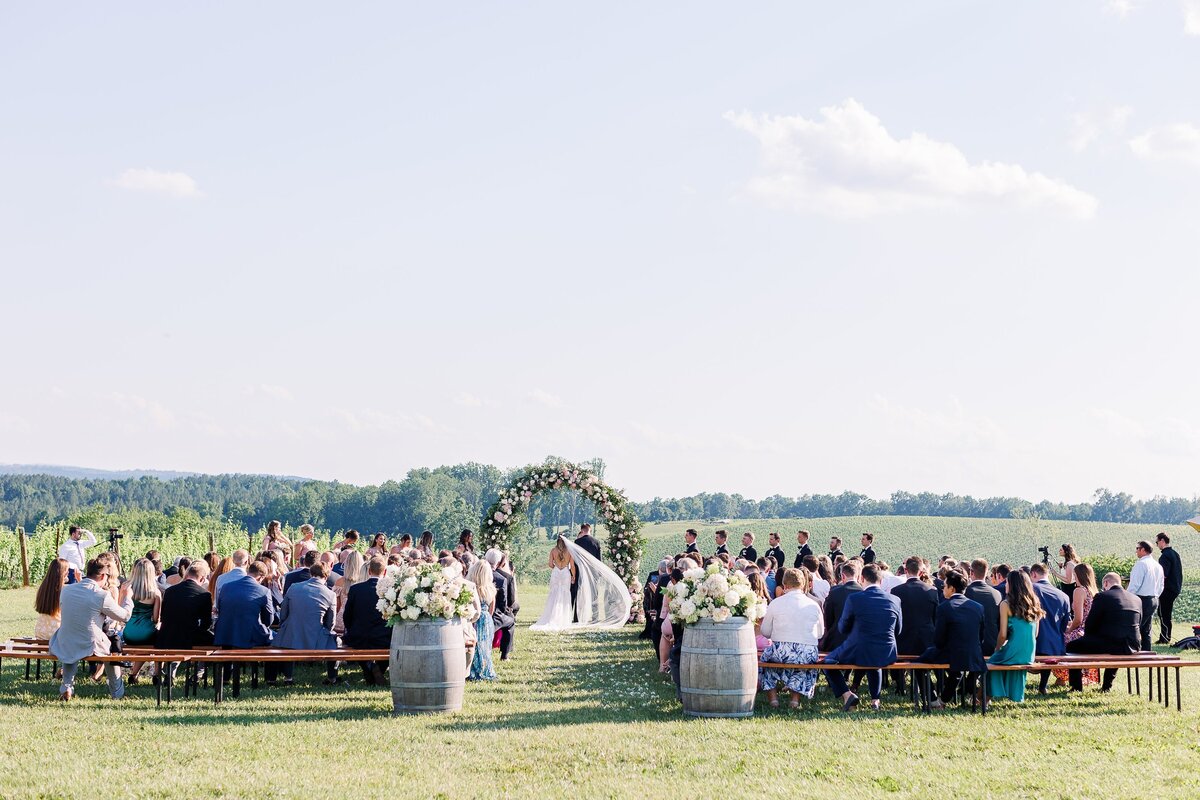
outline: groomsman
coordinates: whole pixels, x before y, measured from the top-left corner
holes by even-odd
[[[724,530],[717,530],[714,535],[716,546],[715,555],[728,554],[729,552],[727,545],[727,532]]]
[[[836,566],[837,558],[840,557],[845,558],[843,551],[841,549],[842,540],[838,537],[831,537],[829,548],[829,558]]]
[[[873,546],[874,535],[870,533],[862,534],[861,540],[862,548],[860,557],[865,565],[874,563],[876,559],[876,555]]]
[[[780,536],[776,531],[769,533],[769,542],[770,546],[765,555],[769,557],[773,557],[776,561],[777,566],[781,571],[785,566],[785,554],[780,544]]]
[[[1159,563],[1164,575],[1163,591],[1159,598],[1160,635],[1157,644],[1170,644],[1173,606],[1182,589],[1182,568],[1179,555],[1170,545],[1170,536],[1163,531],[1156,536],[1156,544],[1160,550]]]
[[[753,547],[754,535],[750,532],[746,532],[742,538],[743,547],[739,552],[739,558],[745,559],[753,563],[757,561],[757,550]]]
[[[805,530],[799,530],[797,533],[798,552],[794,564],[794,568],[800,568],[803,564],[804,558],[809,555],[813,555],[811,548],[808,543],[810,534]]]
[[[696,543],[697,537],[698,535],[696,529],[687,529],[684,536],[686,548],[684,552],[688,554],[699,553],[699,549]]]

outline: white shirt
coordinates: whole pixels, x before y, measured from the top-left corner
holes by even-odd
[[[830,583],[824,579],[814,575],[813,580],[812,594],[820,598],[822,604],[826,599],[830,590]]]
[[[86,570],[86,550],[97,543],[95,536],[88,530],[82,529],[79,541],[69,539],[60,546],[58,556],[67,561],[72,568],[76,570],[81,579]]]
[[[761,634],[776,642],[789,642],[817,646],[820,638],[824,633],[824,625],[821,606],[813,600],[798,590],[791,590],[769,604],[760,627]]]
[[[1128,587],[1128,591],[1136,595],[1147,597],[1158,597],[1162,594],[1164,586],[1164,573],[1162,568],[1154,557],[1149,554],[1137,560],[1131,571]]]
[[[884,593],[890,594],[891,590],[907,581],[907,576],[902,576],[888,573],[883,576],[881,583],[881,588]]]

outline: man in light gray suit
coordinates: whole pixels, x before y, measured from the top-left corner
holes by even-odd
[[[99,582],[105,574],[106,564],[93,560],[86,565],[86,578],[77,583],[64,586],[61,592],[61,625],[49,642],[49,650],[63,665],[63,678],[60,690],[60,700],[69,701],[74,695],[74,681],[79,662],[92,655],[110,655],[110,641],[102,628],[105,617],[122,623],[129,619],[131,613],[119,606],[111,595]],[[105,669],[111,696],[120,700],[125,694],[119,663],[105,663]]]
[[[330,570],[325,562],[318,562],[309,568],[309,580],[295,582],[285,594],[279,613],[280,627],[272,642],[279,648],[302,650],[331,650],[339,647],[337,636],[333,632],[336,610],[336,597],[326,583]],[[336,661],[329,661],[325,685],[335,685],[341,682],[338,676]],[[291,680],[293,664],[289,662],[284,665],[283,670],[286,679]]]

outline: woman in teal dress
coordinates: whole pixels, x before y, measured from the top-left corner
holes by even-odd
[[[475,623],[476,642],[469,667],[468,680],[495,680],[496,674],[492,660],[492,645],[495,632],[493,616],[497,591],[493,579],[493,571],[485,559],[476,559],[468,570],[467,578],[475,585],[480,601],[480,614]]]
[[[134,604],[131,616],[124,626],[122,638],[125,645],[134,646],[145,646],[154,644],[156,636],[162,597],[157,582],[156,573],[153,563],[143,557],[135,562],[130,580],[130,593]],[[134,662],[131,666],[129,683],[135,684],[143,662]]]
[[[990,665],[1024,665],[1033,664],[1035,660],[1035,645],[1039,620],[1045,615],[1033,590],[1029,575],[1014,569],[1007,578],[1007,596],[999,605],[1000,618],[999,633],[996,652],[987,660]],[[990,698],[1007,698],[1017,702],[1024,701],[1027,671],[988,671],[988,693]]]

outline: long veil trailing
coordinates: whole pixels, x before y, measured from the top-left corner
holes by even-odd
[[[629,590],[613,570],[565,537],[562,537],[575,562],[577,578],[576,608],[578,621],[571,626],[571,630],[586,629],[611,629],[623,627],[628,620],[632,602]]]

